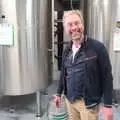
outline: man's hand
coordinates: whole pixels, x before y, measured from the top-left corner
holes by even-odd
[[[54,101],[56,105],[56,107],[60,107],[61,101],[61,97],[59,96],[54,96]]]
[[[113,115],[112,108],[102,107],[104,108],[101,108],[100,112],[104,115],[104,119],[107,120],[113,120]]]

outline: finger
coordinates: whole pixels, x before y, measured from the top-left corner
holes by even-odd
[[[58,100],[56,103],[56,107],[60,107]]]

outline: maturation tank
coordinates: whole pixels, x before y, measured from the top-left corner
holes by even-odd
[[[102,42],[103,42],[107,49],[109,54],[112,65],[112,69],[113,75],[114,80],[113,81],[114,89],[120,89],[120,62],[119,64],[120,58],[120,23],[120,13],[119,15],[120,7],[120,0],[114,0],[116,1],[110,0],[88,0],[88,17],[87,21],[88,25],[88,35],[91,37],[101,41]]]
[[[51,55],[52,43],[52,35],[51,30],[52,32],[51,25],[52,27],[51,20],[51,1],[47,0],[0,0],[0,25],[1,29],[4,25],[5,30],[2,29],[1,32],[4,33],[3,35],[0,35],[0,41],[1,41],[2,38],[7,39],[11,38],[9,39],[13,42],[9,43],[11,41],[4,43],[4,44],[0,42],[0,89],[0,93],[4,95],[21,95],[33,93],[40,89],[43,89],[47,87],[50,83],[52,79],[51,78],[52,66],[51,68],[52,59],[51,61],[52,53]],[[9,29],[10,33],[11,31],[12,30],[13,37],[10,37],[9,33],[5,34],[10,26],[12,26],[13,27]]]

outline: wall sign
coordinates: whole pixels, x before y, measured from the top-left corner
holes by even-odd
[[[116,27],[113,37],[113,50],[116,51],[120,51],[120,21],[117,21],[116,23]]]
[[[9,24],[0,24],[0,45],[13,45],[14,43],[14,30],[13,25]]]

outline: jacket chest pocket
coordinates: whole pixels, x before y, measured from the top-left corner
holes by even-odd
[[[87,57],[86,56],[85,61],[89,61],[88,62],[92,60],[96,60],[97,58],[97,56],[89,56],[91,57]]]
[[[92,65],[95,65],[97,61],[97,56],[88,56],[90,57],[85,57],[85,60],[84,58],[86,65],[93,67]]]

